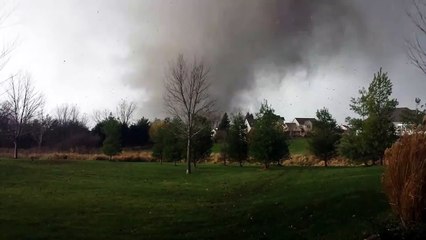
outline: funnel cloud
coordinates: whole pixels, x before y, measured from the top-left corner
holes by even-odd
[[[302,70],[309,74],[317,69],[319,61],[337,55],[345,44],[363,37],[364,24],[358,9],[349,1],[321,0],[232,0],[206,1],[188,0],[186,1],[162,1],[152,2],[149,14],[134,12],[134,20],[148,27],[151,34],[147,35],[142,31],[130,38],[132,49],[136,49],[128,61],[136,64],[136,71],[129,77],[131,86],[146,88],[150,93],[150,105],[155,109],[161,109],[164,74],[167,74],[167,64],[174,60],[179,53],[183,53],[190,62],[193,57],[200,58],[211,67],[212,94],[218,99],[218,110],[226,111],[243,104],[238,101],[238,94],[249,91],[256,86],[256,75],[264,73],[276,75],[261,83],[265,85],[277,85],[290,73]],[[131,7],[137,10],[138,6]]]

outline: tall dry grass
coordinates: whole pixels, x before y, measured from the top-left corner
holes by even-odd
[[[396,215],[400,218],[402,225],[406,228],[420,223],[424,223],[426,219],[426,135],[421,132],[410,135],[406,135],[402,137],[390,148],[386,150],[384,158],[385,170],[383,177],[383,186],[388,198],[392,209]]]

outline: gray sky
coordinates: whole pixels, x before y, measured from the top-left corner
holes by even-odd
[[[381,67],[388,72],[394,84],[394,94],[402,106],[414,107],[414,97],[425,99],[426,77],[410,64],[405,52],[404,41],[414,36],[413,27],[405,13],[406,5],[404,0],[263,0],[180,0],[143,0],[137,1],[109,0],[21,0],[8,2],[4,8],[14,7],[12,13],[0,31],[2,42],[12,41],[17,36],[19,42],[8,65],[0,74],[2,79],[19,70],[28,71],[39,89],[46,95],[48,110],[64,103],[78,104],[84,112],[91,114],[94,109],[114,108],[120,99],[134,100],[138,106],[138,117],[145,116],[151,118],[165,116],[162,100],[163,83],[166,70],[178,53],[183,53],[190,62],[195,57],[204,60],[211,68],[212,93],[219,98],[218,110],[256,111],[261,101],[266,98],[280,114],[290,121],[295,117],[313,117],[317,108],[327,107],[340,123],[350,114],[349,106],[350,97],[357,96],[358,89],[371,81],[374,73]]]

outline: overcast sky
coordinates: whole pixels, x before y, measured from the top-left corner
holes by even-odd
[[[21,0],[7,2],[2,9],[12,12],[0,32],[3,44],[18,39],[18,43],[7,66],[0,74],[3,79],[20,70],[29,72],[38,89],[46,96],[48,111],[64,103],[76,104],[89,115],[96,109],[113,109],[120,99],[135,101],[138,107],[137,115],[152,118],[165,116],[162,99],[164,77],[169,64],[181,52],[190,60],[196,57],[205,61],[212,70],[213,93],[219,100],[218,111],[256,111],[261,101],[266,98],[277,112],[290,121],[295,117],[314,117],[317,108],[327,107],[340,123],[350,114],[349,106],[350,97],[357,96],[358,89],[371,81],[374,73],[381,67],[388,72],[394,84],[394,96],[398,98],[401,106],[414,107],[414,98],[419,97],[426,100],[426,76],[409,63],[403,41],[414,36],[414,29],[406,14],[407,5],[405,0],[297,0],[233,0],[179,0],[142,0],[138,1],[112,0]]]

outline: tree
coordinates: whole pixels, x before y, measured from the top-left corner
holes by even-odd
[[[121,152],[121,128],[120,124],[114,117],[110,116],[105,122],[102,129],[104,134],[105,134],[105,139],[103,143],[102,150],[110,159],[111,160],[114,155],[116,155]]]
[[[193,163],[194,167],[196,167],[196,163],[201,160],[209,156],[210,156],[212,145],[213,147],[213,141],[211,131],[211,123],[206,117],[197,116],[194,120],[194,129],[197,133],[193,139],[193,143],[191,147],[191,159]]]
[[[231,160],[236,161],[242,166],[243,161],[247,160],[248,154],[247,128],[244,117],[241,113],[234,116],[231,123],[226,141],[226,148],[227,154]]]
[[[368,89],[362,88],[359,92],[361,96],[357,98],[352,98],[350,108],[356,113],[361,116],[361,119],[351,119],[353,133],[343,137],[342,141],[344,146],[340,151],[344,156],[353,157],[353,150],[349,155],[347,143],[351,142],[357,144],[351,147],[361,149],[363,151],[355,151],[359,154],[356,159],[364,159],[365,163],[368,158],[374,162],[382,159],[385,149],[389,147],[396,139],[395,129],[391,120],[391,114],[399,103],[395,98],[391,98],[392,92],[392,83],[387,74],[380,69],[378,73],[374,75],[373,81],[369,85]]]
[[[160,160],[160,164],[164,161],[173,161],[176,166],[176,162],[182,158],[185,147],[185,143],[181,137],[180,129],[182,129],[182,123],[177,119],[169,120],[171,119],[165,119],[162,124],[158,124],[158,121],[154,121],[157,128],[152,134],[151,137],[154,142],[153,151],[153,156]]]
[[[58,120],[59,124],[65,125],[73,123],[80,123],[84,125],[86,125],[88,120],[87,119],[86,115],[81,113],[80,110],[77,105],[75,105],[63,104],[63,105],[56,107],[55,111],[56,113],[56,119]]]
[[[14,154],[14,158],[17,159],[18,155],[19,141],[24,129],[24,126],[26,126],[34,116],[37,111],[43,106],[44,102],[44,98],[40,93],[36,91],[32,84],[30,75],[20,73],[15,77],[11,77],[10,82],[9,88],[6,93],[7,93],[7,103],[10,109],[10,114],[13,134]]]
[[[39,149],[41,149],[43,142],[43,138],[45,134],[51,127],[53,123],[53,118],[49,115],[44,113],[43,109],[42,109],[38,112],[37,117],[38,118],[34,120],[33,125],[33,129],[34,138],[36,139],[37,143]]]
[[[133,116],[133,114],[136,109],[136,104],[133,102],[127,102],[126,100],[122,99],[119,103],[116,110],[117,119],[124,125],[130,125],[130,122]]]
[[[256,114],[256,118],[254,128],[250,131],[249,140],[249,153],[254,159],[263,163],[265,168],[268,168],[271,162],[280,162],[281,159],[288,157],[289,151],[283,126],[283,119],[279,116],[275,114],[273,109],[265,102],[261,106],[259,113]]]
[[[149,143],[150,138],[149,136],[149,132],[150,126],[151,124],[149,120],[145,118],[141,118],[134,124],[133,124],[129,127],[128,134],[128,138],[127,143],[128,141],[129,146],[143,146]]]
[[[228,116],[226,112],[225,112],[218,127],[219,130],[228,131],[230,127],[230,121]]]
[[[425,44],[426,30],[426,0],[411,0],[412,7],[408,12],[408,14],[416,28],[417,28],[418,32],[413,39],[407,42],[408,57],[410,58],[411,62],[425,74],[426,74],[426,48]]]
[[[326,166],[328,166],[328,160],[332,158],[335,155],[337,144],[340,138],[338,127],[336,121],[325,107],[321,110],[317,110],[316,115],[318,121],[316,121],[312,131],[311,136],[309,140],[309,147],[311,152],[317,157],[323,160]]]
[[[194,137],[198,134],[200,130],[195,131],[194,127],[195,119],[199,116],[206,115],[213,110],[212,109],[214,102],[208,93],[210,85],[208,77],[209,70],[204,63],[194,60],[194,63],[189,67],[184,58],[183,55],[179,55],[175,64],[172,65],[168,74],[165,86],[166,90],[165,99],[165,103],[171,115],[183,122],[186,134],[186,146],[187,174],[191,174],[191,150]]]

